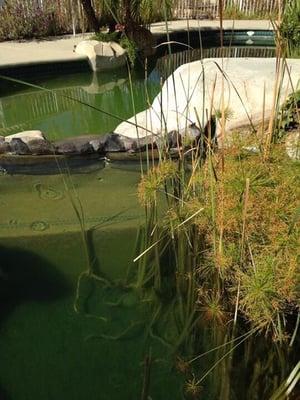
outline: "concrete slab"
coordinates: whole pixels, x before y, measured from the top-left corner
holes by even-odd
[[[19,41],[9,41],[0,43],[0,68],[4,68],[22,65],[27,65],[43,63],[63,62],[81,60],[87,59],[87,57],[78,54],[73,51],[75,46],[84,39],[84,36],[80,35],[74,37],[72,36],[41,40]]]
[[[176,21],[169,21],[166,27],[166,22],[159,22],[152,24],[151,28],[151,32],[156,35],[160,35],[166,33],[168,26],[168,31],[170,32],[193,30],[220,30],[220,21],[216,20],[178,20]],[[223,29],[226,30],[273,30],[271,22],[267,20],[225,20],[223,23]]]
[[[9,41],[0,43],[0,69],[9,67],[45,63],[52,63],[85,60],[86,56],[80,55],[74,52],[74,47],[81,41],[87,38],[91,33],[82,35],[58,37],[42,40],[18,41]],[[220,25],[219,21],[215,20],[178,20],[178,21],[168,21],[168,31],[171,32],[193,30],[218,30]],[[260,20],[244,20],[236,21],[226,20],[224,23],[224,30],[273,30],[270,21]],[[152,33],[156,36],[160,36],[166,34],[167,29],[165,21],[152,24],[151,29]]]

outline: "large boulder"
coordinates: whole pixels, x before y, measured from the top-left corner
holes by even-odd
[[[102,71],[119,68],[126,65],[126,51],[118,43],[114,42],[100,42],[96,40],[85,40],[76,45],[76,53],[87,56],[91,67],[93,71]]]
[[[248,58],[231,58],[227,59],[205,59],[180,66],[165,82],[161,91],[155,99],[150,108],[129,119],[129,123],[123,121],[113,132],[133,138],[150,136],[155,139],[173,131],[181,132],[192,124],[199,126],[199,121],[203,128],[207,127],[210,110],[217,118],[222,108],[222,97],[220,93],[224,92],[224,105],[226,121],[225,132],[231,131],[246,125],[259,123],[264,115],[266,119],[270,117],[274,101],[274,88],[276,80],[276,59]],[[300,75],[300,60],[288,59],[287,63],[290,73],[285,72],[280,91],[279,101],[280,105],[297,85]],[[219,136],[221,132],[221,125],[219,120],[216,129],[216,135]],[[195,135],[191,131],[191,136]]]

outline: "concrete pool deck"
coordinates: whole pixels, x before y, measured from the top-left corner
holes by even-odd
[[[75,36],[68,35],[68,36],[50,38],[38,40],[20,41],[8,41],[0,43],[0,69],[14,67],[44,63],[70,62],[86,60],[87,58],[74,52],[74,47],[81,41],[91,35],[91,33],[86,34],[79,34]],[[210,31],[219,30],[220,24],[219,20],[179,20],[168,22],[168,29],[169,33],[182,31],[193,30]],[[225,20],[223,23],[224,30],[267,30],[272,31],[273,29],[271,22],[266,20]],[[152,24],[151,29],[152,33],[157,37],[166,34],[166,25],[164,21]]]

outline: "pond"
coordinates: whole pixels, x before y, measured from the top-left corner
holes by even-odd
[[[184,375],[179,363],[174,369],[174,354],[154,335],[149,334],[152,317],[148,304],[141,303],[136,293],[127,286],[129,273],[134,267],[133,260],[137,253],[137,231],[144,221],[144,209],[139,206],[136,193],[140,175],[139,163],[120,164],[112,162],[88,174],[67,174],[43,176],[21,175],[12,176],[3,174],[0,178],[0,205],[1,209],[0,230],[0,400],[48,400],[52,399],[93,400],[134,399],[175,400],[184,398],[183,391]],[[199,58],[204,53],[194,50],[160,58],[144,80],[143,71],[133,73],[131,84],[126,71],[96,74],[86,71],[65,75],[31,76],[27,81],[51,89],[51,93],[18,84],[3,85],[0,101],[0,136],[28,129],[40,129],[52,140],[90,133],[104,134],[114,129],[119,120],[72,100],[76,99],[124,119],[144,109],[159,91],[161,79],[181,63]],[[242,351],[237,357],[239,369],[232,374],[232,380],[223,376],[222,381],[233,386],[224,399],[243,398],[244,388],[252,384],[255,396],[248,399],[258,398],[265,391],[255,380],[264,371],[259,362],[260,353],[264,356],[258,340],[243,351],[248,354],[256,347],[258,355],[245,363]],[[215,388],[220,386],[220,377],[213,375],[203,388],[203,399],[217,399]],[[230,48],[231,55],[270,55],[274,49]],[[198,366],[200,371],[205,372],[215,358],[211,358]],[[167,326],[163,322],[160,328],[172,332],[174,321],[169,321]],[[207,55],[217,56],[220,49],[206,49]],[[256,376],[248,376],[249,368],[255,368]],[[275,366],[271,376],[280,376]],[[208,340],[207,349],[212,348]],[[272,364],[273,353],[269,358]]]

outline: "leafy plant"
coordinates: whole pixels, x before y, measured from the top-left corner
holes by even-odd
[[[285,135],[287,131],[291,129],[295,129],[300,123],[300,90],[298,90],[290,96],[283,105],[278,113],[277,118],[274,138],[277,140],[281,140]]]
[[[133,65],[134,67],[137,55],[137,48],[135,42],[124,35],[125,36],[122,36],[119,43],[120,43],[121,47],[122,47],[127,50],[127,53],[129,61],[132,67]]]

